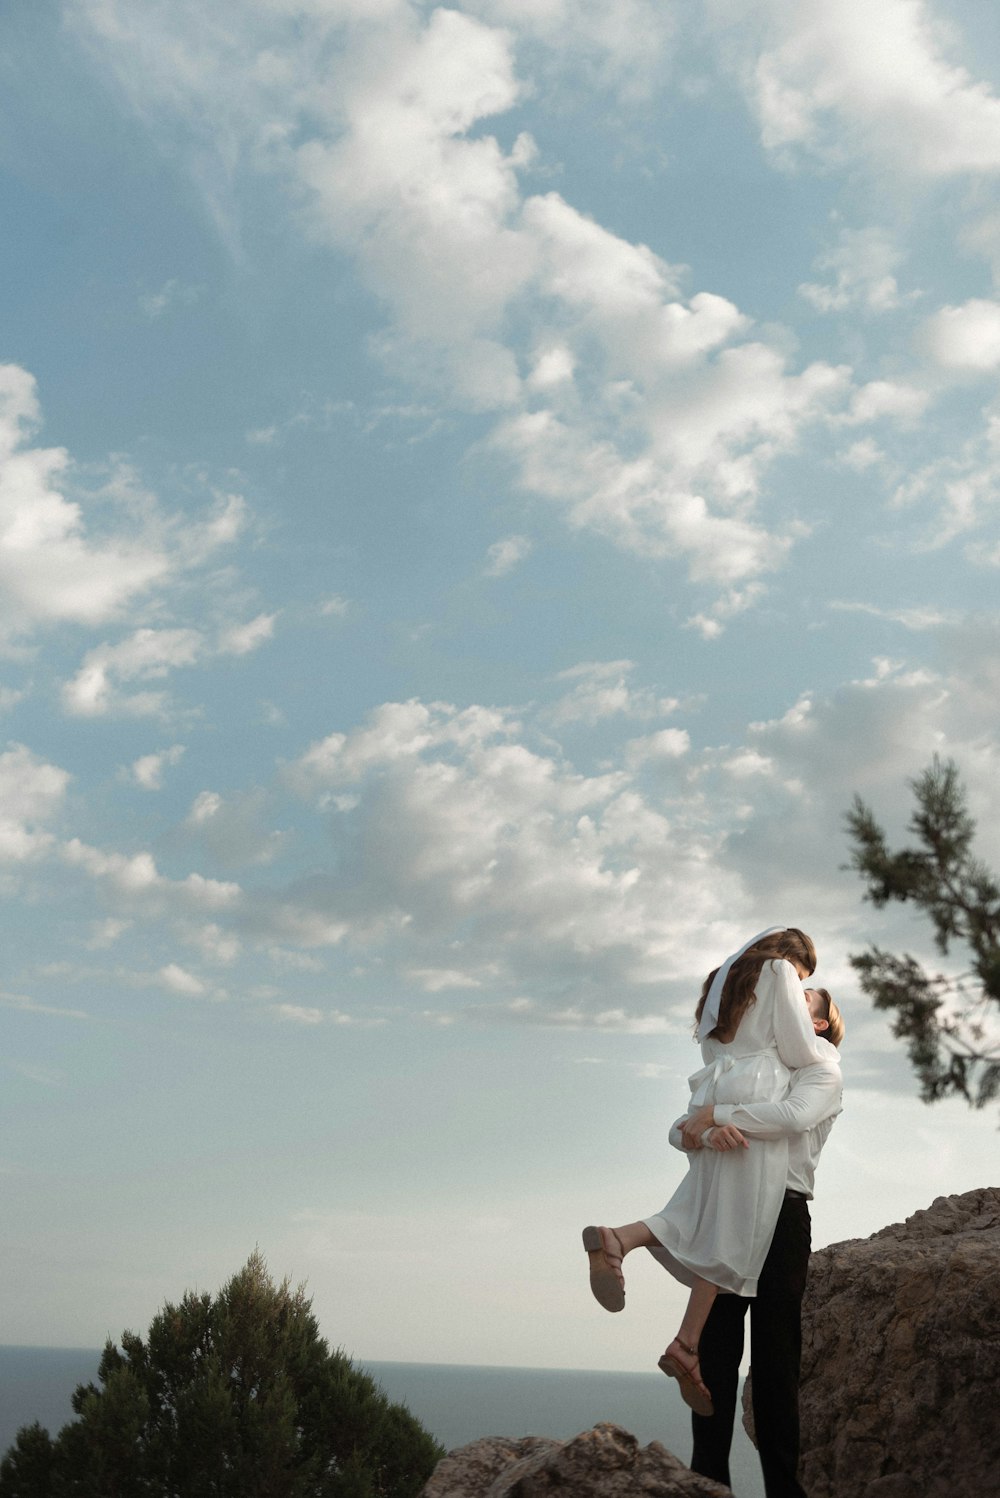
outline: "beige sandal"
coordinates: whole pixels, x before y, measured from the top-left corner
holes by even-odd
[[[607,1227],[589,1226],[582,1231],[583,1246],[590,1256],[590,1287],[599,1304],[609,1312],[622,1311],[625,1303],[625,1290],[622,1263],[624,1255],[621,1242],[615,1232]]]
[[[664,1374],[677,1379],[682,1397],[695,1414],[708,1417],[714,1415],[714,1408],[709,1390],[700,1377],[700,1366],[696,1347],[687,1346],[676,1337],[658,1361],[658,1366]],[[693,1362],[686,1367],[669,1349],[675,1345],[692,1358]]]

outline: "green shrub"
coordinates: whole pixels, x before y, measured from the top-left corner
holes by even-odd
[[[152,1322],[146,1341],[130,1331],[123,1334],[120,1348],[108,1341],[100,1361],[97,1383],[80,1386],[72,1398],[76,1417],[53,1439],[37,1424],[22,1428],[0,1464],[0,1498],[415,1498],[444,1451],[404,1406],[392,1404],[376,1383],[322,1339],[303,1287],[276,1286],[257,1252],[215,1297],[188,1292],[178,1305],[166,1304]]]

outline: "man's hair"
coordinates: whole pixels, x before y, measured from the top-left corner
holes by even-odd
[[[784,959],[804,966],[809,974],[815,971],[817,959],[814,946],[810,938],[798,928],[787,928],[764,937],[734,962],[723,987],[718,1023],[711,1033],[714,1037],[731,1036],[745,1013],[756,1000],[756,985],[765,961]],[[696,1011],[695,1024],[699,1024],[711,984],[717,968],[706,977]]]
[[[809,990],[819,995],[822,1001],[820,1017],[828,1020],[828,1028],[822,1033],[824,1038],[839,1047],[845,1037],[845,1026],[841,1012],[828,990],[821,988],[814,988]]]

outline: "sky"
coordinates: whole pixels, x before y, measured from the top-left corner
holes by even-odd
[[[848,958],[872,941],[938,963],[918,914],[872,909],[850,869],[843,816],[859,792],[904,841],[913,779],[939,754],[958,762],[987,861],[1000,862],[996,808],[1000,542],[1000,36],[972,0],[825,0],[470,0],[462,7],[392,0],[40,0],[6,7],[0,30],[0,717],[3,1342],[96,1347],[191,1288],[215,1290],[259,1246],[276,1276],[307,1281],[324,1336],[361,1359],[620,1369],[650,1368],[674,1330],[682,1294],[653,1262],[629,1260],[629,1311],[609,1318],[589,1298],[579,1229],[656,1212],[685,1169],[666,1139],[699,1061],[690,1026],[703,975],[756,930],[783,922],[808,930],[846,1019],[845,1104],[818,1174],[814,1244],[865,1236],[945,1195],[995,1183],[996,1112],[921,1103],[900,1044],[858,989]]]

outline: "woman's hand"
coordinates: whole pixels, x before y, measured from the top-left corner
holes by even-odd
[[[712,1127],[714,1122],[714,1110],[712,1104],[705,1104],[694,1113],[681,1122],[683,1145],[686,1150],[693,1150],[700,1147],[705,1130]]]
[[[703,1138],[703,1146],[719,1151],[724,1151],[741,1148],[748,1148],[748,1141],[738,1128],[733,1125],[714,1126]]]

